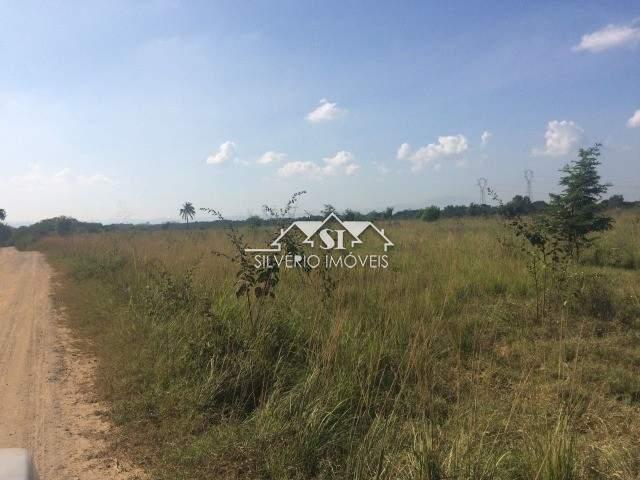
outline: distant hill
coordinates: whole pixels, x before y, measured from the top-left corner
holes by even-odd
[[[59,235],[68,235],[74,233],[96,233],[104,230],[104,226],[99,223],[93,223],[81,222],[71,217],[63,216],[43,220],[29,226],[23,226],[15,228],[4,225],[0,226],[0,244],[5,245],[10,245],[25,246],[45,236],[56,234]]]

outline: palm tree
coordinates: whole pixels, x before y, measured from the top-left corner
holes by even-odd
[[[179,212],[182,219],[188,224],[190,220],[192,220],[195,216],[196,212],[194,207],[192,203],[190,202],[186,202],[182,207]]]
[[[5,220],[6,218],[6,211],[4,209],[0,209],[0,222]]]

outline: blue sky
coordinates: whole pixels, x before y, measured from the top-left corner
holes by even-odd
[[[175,219],[181,202],[220,209],[229,217],[260,213],[261,204],[282,204],[293,191],[308,190],[300,208],[313,211],[330,202],[340,209],[416,208],[429,204],[466,203],[480,199],[475,179],[485,176],[504,199],[525,191],[524,168],[534,170],[534,198],[545,198],[556,187],[559,167],[575,156],[578,146],[604,142],[602,176],[629,199],[640,200],[640,83],[640,5],[636,2],[447,2],[251,1],[9,2],[0,0],[0,168],[0,203],[15,224],[66,213],[85,220],[128,221]]]

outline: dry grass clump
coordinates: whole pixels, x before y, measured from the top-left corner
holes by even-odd
[[[333,272],[332,296],[324,298],[321,277],[283,270],[275,298],[260,303],[260,322],[249,321],[246,303],[234,296],[234,267],[211,252],[229,249],[222,231],[123,233],[45,239],[39,246],[64,274],[59,291],[71,323],[99,356],[100,392],[113,403],[112,416],[123,428],[119,442],[144,461],[155,479],[217,478],[498,479],[634,479],[640,477],[640,300],[638,212],[626,212],[572,271],[564,300],[553,304],[543,322],[536,318],[534,292],[521,252],[496,240],[505,234],[493,219],[469,219],[424,223],[407,221],[384,226],[396,245],[387,270],[354,269]],[[247,230],[249,244],[259,244],[270,237],[266,229]]]

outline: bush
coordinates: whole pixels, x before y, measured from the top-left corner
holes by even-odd
[[[12,229],[4,224],[0,223],[0,246],[8,246],[12,244]]]
[[[432,206],[425,208],[423,212],[421,217],[424,221],[431,222],[435,221],[439,219],[441,214],[441,210],[439,207],[435,206]]]
[[[569,310],[573,313],[586,315],[601,320],[613,320],[616,313],[616,307],[615,296],[611,286],[611,282],[605,277],[599,274],[593,274],[589,275],[581,273],[576,275],[572,278],[574,290],[571,301],[569,303]]]
[[[43,237],[38,245],[68,275],[60,276],[59,290],[71,326],[85,334],[98,355],[98,394],[113,403],[112,417],[123,432],[116,439],[145,463],[151,478],[181,480],[200,478],[383,479],[515,479],[640,478],[640,448],[636,441],[640,424],[637,338],[639,321],[638,270],[618,271],[596,277],[593,268],[572,264],[561,286],[550,281],[544,293],[561,299],[546,310],[549,323],[531,323],[536,308],[534,287],[527,280],[519,249],[505,256],[506,248],[494,240],[499,226],[483,219],[446,220],[443,213],[437,229],[417,219],[387,226],[398,248],[390,252],[392,268],[382,271],[333,271],[330,298],[322,295],[322,278],[283,269],[276,297],[250,298],[258,315],[250,316],[247,297],[234,295],[237,266],[210,252],[234,254],[221,228],[202,233],[166,231]],[[636,225],[630,213],[616,224],[629,232],[613,243],[611,231],[601,241],[632,250]],[[550,259],[537,270],[539,277],[555,268]],[[535,242],[542,241],[534,229],[523,231]],[[614,458],[600,448],[604,445],[620,453]],[[602,476],[595,476],[589,465],[597,465]]]

